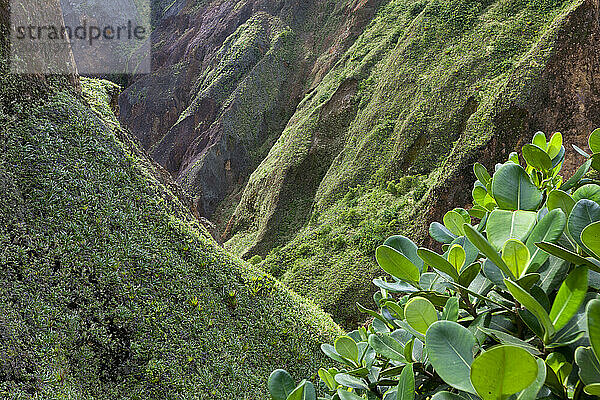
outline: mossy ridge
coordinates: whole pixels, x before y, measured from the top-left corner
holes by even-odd
[[[4,278],[0,290],[3,313],[0,323],[1,335],[11,340],[0,342],[0,363],[5,374],[0,381],[0,394],[13,398],[35,395],[46,398],[175,398],[179,396],[206,399],[239,397],[239,390],[245,389],[244,399],[260,399],[266,396],[265,377],[274,367],[283,365],[301,376],[320,367],[318,344],[340,333],[329,317],[263,273],[237,261],[212,242],[166,187],[157,181],[151,165],[118,137],[120,130],[111,125],[115,117],[108,112],[106,82],[84,80],[84,96],[98,114],[91,113],[72,93],[64,92],[68,81],[45,82],[25,96],[20,89],[30,85],[20,77],[8,75],[2,62],[3,101],[0,134],[0,185],[4,194],[0,200],[0,267]]]
[[[340,254],[324,246],[313,236],[319,226],[347,209],[342,198],[349,189],[364,184],[365,197],[384,189],[389,181],[403,176],[425,175],[414,202],[405,202],[404,196],[388,198],[388,207],[397,210],[397,215],[422,216],[432,202],[431,198],[418,202],[429,188],[442,186],[446,170],[476,149],[481,149],[497,132],[493,119],[515,99],[526,98],[552,52],[554,36],[564,17],[581,5],[583,1],[499,2],[485,1],[476,3],[460,1],[443,2],[433,1],[392,1],[380,11],[374,21],[323,81],[301,104],[291,123],[261,165],[253,174],[235,214],[235,234],[226,245],[239,250],[247,234],[256,237],[250,246],[243,246],[242,255],[267,255],[270,246],[279,248],[279,253],[291,255],[283,261],[278,257],[267,257],[261,265],[267,270],[273,271],[292,287],[310,296],[334,315],[339,322],[354,322],[355,312],[350,313],[352,294],[343,300],[331,299],[331,287],[340,288],[342,293],[358,293],[357,298],[366,299],[370,280],[377,271],[373,261],[373,249],[358,252],[351,246]],[[358,90],[353,99],[357,110],[346,130],[337,133],[347,138],[312,192],[294,180],[297,168],[311,150],[315,137],[327,122],[318,120],[323,108],[341,86],[350,79],[358,80]],[[372,217],[375,204],[366,201],[363,208],[364,224],[376,226],[381,238],[398,231],[410,232],[411,228],[404,219],[398,217],[399,228],[389,229]],[[390,45],[381,47],[381,55],[366,63],[373,52],[362,51],[363,37],[386,31]],[[293,255],[302,247],[312,248],[316,256],[294,262]],[[295,185],[295,194],[302,193],[304,201],[284,196]],[[353,278],[354,269],[364,276],[358,283]],[[289,224],[286,219],[299,213],[302,217]],[[297,209],[298,204],[304,204],[304,211]],[[328,279],[321,279],[324,270]],[[388,43],[382,38],[376,43]],[[280,183],[276,187],[266,182]]]

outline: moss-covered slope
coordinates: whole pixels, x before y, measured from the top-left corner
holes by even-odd
[[[245,256],[257,254],[267,258],[261,265],[298,291],[313,298],[341,321],[349,323],[356,319],[355,300],[368,301],[371,292],[370,281],[379,271],[373,261],[374,249],[388,234],[401,232],[419,238],[427,221],[440,217],[437,211],[447,204],[467,203],[473,179],[467,166],[478,156],[489,167],[537,130],[561,130],[569,143],[578,142],[581,134],[600,124],[600,88],[593,78],[598,69],[598,2],[594,0],[499,0],[392,0],[382,7],[370,25],[312,92],[305,97],[276,144],[251,177],[232,220],[227,246]]]
[[[161,175],[120,128],[106,101],[115,87],[106,82],[83,80],[83,96],[72,86],[77,80],[46,80],[42,77],[25,78],[7,74],[4,41],[0,50],[0,310],[0,398],[143,399],[265,399],[267,375],[276,367],[288,368],[297,377],[313,374],[320,362],[319,342],[329,340],[340,331],[329,317],[273,279],[234,258],[216,245],[167,185],[161,184]]]

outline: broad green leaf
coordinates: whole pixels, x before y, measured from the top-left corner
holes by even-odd
[[[545,150],[547,149],[547,146],[546,137],[544,133],[540,131],[539,131],[537,132],[536,132],[532,140],[532,144],[533,144]]]
[[[540,351],[534,346],[529,343],[522,340],[516,337],[512,334],[497,330],[484,327],[480,326],[477,328],[487,335],[491,337],[497,341],[502,344],[512,345],[523,349],[527,351],[533,355],[541,355]]]
[[[361,397],[360,397],[353,393],[343,389],[338,389],[337,392],[338,397],[339,395],[340,400],[365,400]]]
[[[382,305],[390,311],[390,314],[397,319],[404,319],[404,311],[402,307],[395,302],[391,301],[387,301]]]
[[[576,202],[582,199],[586,199],[591,200],[597,203],[600,203],[600,186],[596,184],[585,184],[577,189],[573,194],[572,197],[574,200]]]
[[[529,250],[521,241],[514,239],[509,239],[504,245],[502,252],[502,258],[515,277],[520,278],[527,267],[530,257]]]
[[[600,151],[600,128],[593,131],[588,138],[588,145],[592,153],[599,153]]]
[[[456,244],[452,245],[448,252],[448,261],[453,265],[457,272],[460,272],[466,260],[466,255],[465,251],[462,246]]]
[[[287,400],[316,400],[316,392],[314,387],[312,383],[307,381],[302,381],[296,388],[288,397]]]
[[[486,168],[481,163],[477,162],[474,165],[473,170],[474,168],[474,173],[477,178],[483,185],[487,185],[491,180],[491,177]]]
[[[367,390],[368,387],[364,380],[352,376],[346,373],[339,373],[334,376],[335,381],[340,384],[347,387],[355,389],[360,389]]]
[[[579,266],[571,271],[561,286],[557,294],[550,312],[549,316],[553,323],[556,330],[562,329],[577,312],[585,297],[588,287],[588,268],[584,266]]]
[[[371,334],[368,339],[369,345],[379,354],[388,359],[402,362],[406,362],[404,355],[404,346],[388,334]]]
[[[508,276],[512,276],[512,273],[508,267],[502,259],[500,255],[485,238],[482,234],[466,223],[464,227],[466,237],[470,240],[472,244],[476,246],[482,254],[483,254],[487,257],[497,266]]]
[[[426,334],[426,346],[432,366],[441,378],[449,385],[457,389],[471,393],[475,393],[474,389],[470,381],[471,365],[473,361],[473,350],[476,344],[475,336],[466,328],[455,322],[449,321],[438,321],[431,325]]]
[[[549,171],[552,167],[552,162],[551,158],[545,150],[533,144],[527,144],[522,147],[522,154],[526,162],[535,169],[539,171]]]
[[[585,227],[581,233],[581,240],[585,247],[591,251],[596,258],[596,259],[600,260],[600,222],[595,222]]]
[[[600,205],[593,201],[585,199],[582,199],[577,202],[568,218],[567,227],[569,233],[579,246],[584,247],[580,237],[583,229],[592,223],[600,221]]]
[[[398,379],[399,380],[397,388],[397,400],[414,400],[415,396],[415,381],[413,368],[413,364],[409,362],[403,369]]]
[[[538,373],[536,378],[533,383],[519,393],[516,400],[535,400],[538,394],[542,388],[545,382],[546,378],[546,367],[544,361],[540,359],[535,359],[538,366]]]
[[[562,134],[559,132],[555,132],[552,136],[548,142],[548,147],[547,145],[546,151],[551,159],[554,159],[560,152],[563,142]]]
[[[456,322],[458,320],[459,312],[459,299],[456,297],[450,297],[447,301],[443,311],[442,318],[444,320],[448,320]]]
[[[575,253],[557,245],[551,243],[544,242],[540,243],[535,243],[538,247],[552,255],[560,258],[576,265],[585,265],[593,271],[600,272],[600,268],[589,260]]]
[[[595,384],[591,384],[584,387],[584,392],[589,395],[599,397],[600,395],[600,383],[593,383]]]
[[[380,267],[391,275],[401,280],[412,282],[418,282],[420,276],[419,269],[405,256],[393,248],[388,246],[383,245],[376,248],[376,259]]]
[[[325,354],[333,360],[343,364],[349,364],[349,361],[343,359],[337,352],[333,346],[327,343],[323,343],[325,344],[321,344],[321,349],[323,352]]]
[[[507,240],[514,239],[524,242],[532,231],[537,221],[537,213],[528,211],[509,211],[496,209],[490,213],[487,223],[487,237],[491,245],[498,251],[502,249]]]
[[[442,391],[434,394],[431,400],[473,400],[473,398],[469,396],[465,396],[458,394],[453,393],[446,391]]]
[[[288,396],[293,392],[296,387],[296,385],[293,379],[287,371],[280,369],[278,369],[272,372],[268,380],[268,388],[273,400],[287,400]]]
[[[528,174],[521,166],[511,163],[506,163],[499,168],[494,175],[492,181],[492,195],[501,209],[512,210],[535,210],[542,200],[542,192],[532,183]]]
[[[443,218],[443,222],[447,229],[453,234],[457,236],[461,236],[464,235],[463,225],[465,221],[462,215],[456,211],[452,210],[446,213]]]
[[[548,195],[547,206],[549,210],[561,209],[567,217],[570,214],[575,204],[575,200],[567,193],[561,190],[556,189],[551,191]]]
[[[565,191],[569,190],[577,185],[580,181],[583,176],[588,172],[593,160],[590,159],[580,166],[573,176],[560,186],[561,190]]]
[[[476,261],[479,256],[479,251],[464,235],[455,239],[450,245],[450,247],[456,244],[460,245],[464,249],[466,258],[463,266],[463,270],[467,266],[471,264]]]
[[[406,282],[401,281],[393,282],[387,282],[379,278],[373,279],[373,283],[377,286],[390,292],[397,293],[409,293],[418,291],[418,289],[411,285]]]
[[[422,272],[423,266],[422,260],[418,257],[417,252],[417,245],[408,238],[404,236],[398,235],[394,235],[385,240],[384,245],[388,246],[393,248],[402,254],[407,258]]]
[[[521,276],[516,282],[517,284],[523,288],[528,291],[540,280],[540,274],[534,273],[530,273],[532,274],[526,274]]]
[[[410,326],[418,332],[425,334],[430,325],[437,321],[438,319],[437,313],[432,303],[428,300],[422,297],[414,297],[407,302],[404,312],[406,320]]]
[[[548,355],[545,361],[548,366],[553,370],[558,380],[561,384],[565,384],[568,377],[572,370],[572,364],[568,362],[563,354],[557,352],[553,352]]]
[[[542,242],[547,242],[554,243],[559,239],[566,225],[566,217],[564,213],[561,209],[553,209],[546,214],[536,225],[533,229],[526,242],[526,245],[530,254],[530,260],[525,271],[529,273],[535,272],[541,267],[548,258],[549,254],[543,251],[535,245],[535,243]],[[558,192],[557,190],[550,193]]]
[[[578,347],[575,352],[575,360],[579,368],[579,376],[582,382],[586,384],[600,383],[600,363],[594,354],[592,349],[589,347]]]
[[[481,264],[478,262],[471,264],[463,269],[463,270],[460,274],[458,283],[463,286],[468,287],[475,278],[479,273],[481,269]]]
[[[488,192],[483,186],[479,186],[475,185],[472,191],[472,196],[475,202],[482,207],[487,210],[492,210],[496,207],[496,203],[492,196]]]
[[[429,231],[430,236],[435,240],[441,243],[449,243],[453,241],[456,237],[456,235],[452,234],[445,226],[438,222],[434,222],[430,224]]]
[[[544,342],[548,343],[550,339],[554,336],[555,329],[548,314],[541,304],[523,289],[512,281],[505,279],[504,282],[510,293],[516,300],[527,308],[530,312],[534,314],[544,330]]]
[[[519,392],[527,388],[534,382],[538,375],[538,365],[534,357],[526,351],[518,347],[507,345],[501,345],[490,349],[479,356],[473,361],[470,375],[472,383],[479,396],[484,400],[503,400],[508,396]]]
[[[451,277],[453,280],[457,281],[459,276],[454,266],[443,257],[436,253],[428,249],[424,248],[418,248],[417,253],[424,263],[441,272]]]
[[[341,336],[335,340],[334,347],[337,353],[343,357],[358,363],[358,348],[356,343],[351,337],[347,336]]]
[[[586,307],[587,322],[589,339],[592,349],[598,360],[600,360],[600,299],[594,299],[589,302]]]
[[[323,368],[319,368],[318,374],[320,378],[327,386],[330,390],[334,390],[336,389],[338,385],[334,378],[333,377],[330,372]]]

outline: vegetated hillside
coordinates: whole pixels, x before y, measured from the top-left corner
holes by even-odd
[[[466,204],[474,180],[470,167],[476,156],[490,168],[538,130],[562,132],[567,143],[585,144],[585,135],[600,124],[599,57],[598,0],[502,0],[392,0],[382,6],[364,32],[300,104],[277,142],[250,178],[227,230],[229,240],[225,245],[246,257],[258,254],[265,258],[261,266],[301,293],[306,294],[330,311],[338,321],[350,324],[357,319],[354,301],[368,302],[372,291],[370,280],[380,273],[373,260],[374,248],[390,234],[399,232],[417,239],[424,237],[419,229],[451,205]]]
[[[287,124],[297,105],[309,89],[315,85],[353,42],[371,18],[381,0],[307,1],[290,0],[194,1],[158,1],[154,2],[155,30],[152,37],[154,72],[137,80],[125,90],[119,101],[121,121],[136,135],[155,160],[162,164],[194,199],[198,212],[207,217],[213,217],[224,226],[239,198],[239,194],[248,177],[267,154]]]
[[[318,368],[322,355],[317,345],[341,332],[329,317],[267,275],[240,262],[216,245],[161,177],[161,173],[147,160],[119,125],[108,104],[115,87],[106,81],[82,80],[83,94],[79,95],[77,78],[24,77],[9,75],[6,63],[6,1],[0,2],[0,192],[0,398],[40,398],[107,399],[134,398],[265,399],[266,378],[272,369],[283,366],[298,376],[308,376]]]

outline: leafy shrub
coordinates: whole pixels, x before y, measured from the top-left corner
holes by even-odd
[[[249,263],[253,265],[255,265],[260,264],[263,260],[263,258],[259,255],[254,255],[249,259]]]
[[[447,212],[442,221],[431,223],[429,231],[432,237],[442,244],[443,254],[417,246],[405,236],[391,236],[376,251],[377,262],[393,279],[377,278],[373,283],[380,288],[373,297],[379,309],[371,311],[357,303],[359,310],[373,318],[370,324],[337,339],[333,345],[323,344],[322,351],[337,363],[336,367],[319,369],[318,375],[329,393],[320,399],[341,400],[377,399],[392,400],[432,399],[437,400],[481,399],[485,400],[588,399],[600,395],[600,271],[600,183],[585,177],[590,167],[600,170],[600,130],[595,130],[589,138],[590,155],[576,148],[588,160],[566,181],[559,175],[565,154],[561,133],[555,133],[548,142],[542,132],[522,148],[524,164],[517,153],[512,153],[506,163],[496,165],[492,176],[479,162],[473,167],[477,178],[472,191],[474,206],[468,210],[456,208]],[[278,369],[269,378],[269,389],[275,400],[316,399],[315,387],[307,381],[296,384],[286,372]]]

